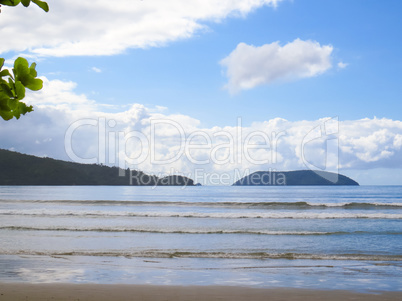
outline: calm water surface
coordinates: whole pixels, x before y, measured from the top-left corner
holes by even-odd
[[[75,282],[157,284],[234,285],[265,287],[300,287],[304,288],[402,291],[402,186],[320,187],[186,187],[130,187],[96,186],[57,187],[39,186],[1,186],[0,191],[0,281],[57,282]]]

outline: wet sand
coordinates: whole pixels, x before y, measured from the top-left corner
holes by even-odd
[[[402,300],[402,292],[362,293],[332,290],[331,291],[317,290],[291,289],[282,288],[274,289],[234,287],[210,286],[165,286],[143,285],[114,285],[92,284],[50,284],[0,283],[0,301],[54,301],[52,300],[84,301],[129,300],[154,301],[215,300],[248,301],[271,300],[277,301],[281,300],[286,301],[301,300],[312,301],[359,300],[366,301],[383,300]]]

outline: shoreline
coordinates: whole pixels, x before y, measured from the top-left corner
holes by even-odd
[[[304,301],[316,301],[325,299],[327,301],[345,300],[386,301],[402,300],[402,292],[384,292],[362,293],[352,291],[330,290],[319,290],[284,288],[258,288],[227,286],[176,286],[154,285],[105,284],[94,284],[50,283],[42,284],[20,283],[0,283],[0,301],[26,301],[53,300],[74,301],[78,300],[93,301],[121,300],[166,301],[195,300],[193,301],[210,300],[256,301],[263,300],[270,300],[275,301],[284,300],[291,301],[295,300]]]

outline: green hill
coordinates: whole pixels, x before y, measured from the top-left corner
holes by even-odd
[[[93,164],[83,164],[33,156],[0,149],[0,185],[123,185],[146,186],[183,186],[185,185],[194,186],[193,180],[182,176],[170,176],[162,178],[146,174],[140,171],[126,169],[125,176],[119,176],[119,168]]]
[[[306,185],[359,185],[357,182],[343,175],[339,174],[321,171],[303,170],[296,171],[281,172],[277,171],[274,172],[270,171],[259,171],[251,174],[235,182],[233,186],[281,186],[289,185],[287,186]]]

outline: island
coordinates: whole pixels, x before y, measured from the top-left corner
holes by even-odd
[[[296,186],[311,185],[309,186],[318,185],[353,185],[358,186],[359,184],[355,181],[343,175],[335,173],[315,170],[298,170],[294,171],[258,171],[246,176],[235,182],[232,186]]]
[[[117,167],[111,167],[99,164],[83,164],[47,158],[43,158],[2,149],[0,149],[0,185],[117,185],[150,186],[194,186],[194,182],[192,179],[178,175],[173,175],[160,178],[154,175],[149,175],[141,171],[128,169],[124,170]]]

